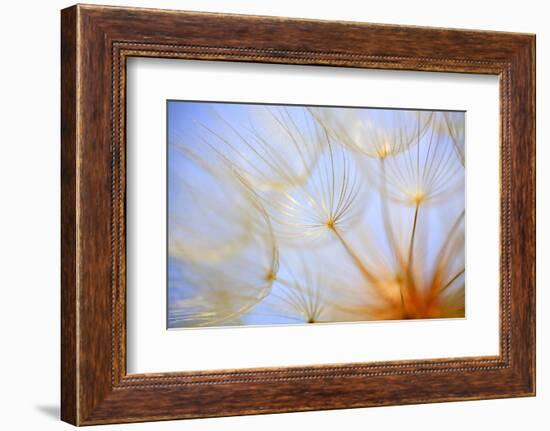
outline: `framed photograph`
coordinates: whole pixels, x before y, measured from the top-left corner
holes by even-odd
[[[524,34],[81,5],[62,10],[61,42],[62,192],[62,420],[82,425],[528,396],[535,395],[535,35]]]

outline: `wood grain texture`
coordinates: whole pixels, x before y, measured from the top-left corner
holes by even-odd
[[[80,5],[62,10],[62,420],[78,425],[198,417],[328,409],[534,395],[535,391],[535,76],[535,39],[534,35],[230,15]],[[125,262],[125,140],[126,58],[136,56],[372,68],[494,74],[500,76],[501,133],[501,329],[500,355],[495,357],[442,358],[430,360],[281,368],[126,375],[125,324],[126,273]]]
[[[76,23],[76,9],[72,8],[62,13],[61,28],[61,206],[61,253],[62,257],[61,276],[61,312],[62,316],[61,337],[61,417],[65,420],[72,423],[77,423],[77,376],[78,372],[77,357],[77,339],[76,258],[77,254],[76,247],[76,139],[76,66],[77,62],[76,39],[77,30]]]

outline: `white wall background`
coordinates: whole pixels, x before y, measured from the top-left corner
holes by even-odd
[[[2,293],[0,304],[1,342],[0,365],[0,428],[10,430],[26,429],[53,430],[71,429],[57,419],[59,407],[59,218],[59,9],[72,4],[65,0],[4,2],[0,16],[2,55],[0,71],[0,286]],[[464,430],[483,428],[505,430],[528,429],[538,430],[547,429],[550,419],[550,368],[549,317],[550,297],[544,290],[550,282],[550,272],[544,264],[550,259],[550,231],[544,221],[550,219],[550,195],[544,192],[544,185],[550,185],[550,169],[543,170],[550,161],[550,149],[544,144],[549,140],[550,94],[550,30],[545,2],[533,0],[513,1],[492,1],[466,0],[451,2],[417,0],[362,2],[351,0],[326,1],[270,0],[258,1],[248,0],[136,0],[111,2],[106,0],[100,3],[137,6],[389,23],[528,32],[537,33],[537,61],[538,221],[538,379],[538,397],[532,398],[302,413],[99,427],[94,429],[177,430],[247,430],[312,429]]]

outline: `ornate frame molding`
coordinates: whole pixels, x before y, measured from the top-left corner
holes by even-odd
[[[300,20],[77,5],[62,12],[62,419],[74,424],[90,424],[383,405],[533,395],[535,376],[534,288],[535,252],[534,35]],[[500,76],[501,132],[501,239],[500,352],[498,356],[261,369],[126,375],[125,269],[125,143],[126,58],[134,56],[337,66],[348,67],[493,74]],[[324,36],[336,32],[341,36],[336,42]],[[259,26],[270,30],[258,35],[253,30]],[[204,27],[216,26],[217,32],[203,32]],[[251,391],[263,394],[253,400],[248,395]]]

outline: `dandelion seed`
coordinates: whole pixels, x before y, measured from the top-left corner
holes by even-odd
[[[176,158],[180,167],[179,174],[173,175],[171,188],[172,198],[169,202],[170,242],[170,255],[184,259],[198,261],[208,260],[212,262],[220,261],[246,247],[253,238],[255,218],[254,204],[249,193],[235,177],[231,171],[223,162],[211,157],[207,160],[189,148],[178,146],[172,157]],[[204,193],[204,189],[208,189],[208,193]]]
[[[362,185],[354,161],[343,147],[331,143],[326,135],[326,150],[320,157],[316,166],[305,183],[281,192],[275,192],[264,195],[263,200],[265,206],[270,215],[276,233],[282,240],[295,244],[308,245],[314,240],[326,240],[334,229],[345,230],[356,222],[368,200],[365,189]]]
[[[170,303],[168,317],[169,327],[208,326],[229,322],[239,318],[269,293],[278,269],[278,250],[267,213],[248,185],[222,160],[214,152],[205,160],[191,151],[184,151],[186,168],[176,183],[179,191],[169,209],[170,234],[169,239],[169,259],[174,274],[170,281]],[[208,185],[208,193],[201,193],[198,182]]]
[[[416,142],[406,150],[381,160],[363,159],[366,170],[372,180],[386,194],[387,198],[408,205],[414,206],[443,203],[455,192],[462,189],[464,182],[464,168],[455,155],[455,147],[449,135],[441,134],[440,124],[434,116],[424,136],[418,138]]]
[[[305,108],[299,107],[271,107],[251,105],[233,112],[226,107],[223,115],[213,109],[210,115],[210,120],[207,124],[197,122],[200,140],[221,154],[238,169],[242,176],[255,188],[261,190],[283,190],[301,185],[306,181],[324,147],[323,131]],[[231,114],[239,118],[239,125],[234,124],[235,119],[231,120]]]
[[[309,256],[300,255],[290,259],[281,261],[281,268],[271,291],[267,297],[250,312],[250,316],[263,318],[270,317],[282,321],[287,321],[293,323],[321,323],[331,316],[330,304],[326,287],[327,280],[322,271],[313,271],[311,265],[314,260]]]
[[[338,142],[357,153],[378,159],[384,159],[406,150],[420,137],[425,133],[433,115],[430,111],[413,111],[385,109],[355,108],[309,108],[312,114],[328,131],[331,136]]]
[[[445,129],[454,144],[457,156],[464,167],[465,161],[465,114],[462,112],[444,112],[439,115],[443,116],[443,120],[440,127]]]

